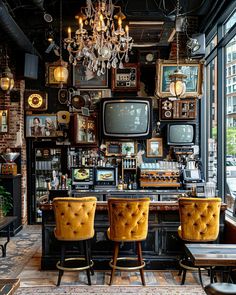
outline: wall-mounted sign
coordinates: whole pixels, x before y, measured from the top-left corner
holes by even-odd
[[[47,102],[48,102],[47,98],[47,94],[46,92],[30,90],[26,90],[25,93],[25,110],[28,111],[38,111],[47,110],[47,106],[48,106]]]

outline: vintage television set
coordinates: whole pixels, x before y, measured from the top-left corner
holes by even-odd
[[[116,188],[118,185],[118,170],[117,166],[109,167],[99,167],[99,166],[95,168],[94,187],[96,189],[107,189]]]
[[[102,127],[103,137],[108,138],[113,138],[120,139],[124,138],[143,139],[151,138],[152,134],[152,99],[144,97],[128,97],[124,96],[117,98],[103,98],[101,101]]]
[[[188,146],[197,144],[197,125],[194,123],[189,123],[185,122],[183,123],[169,123],[167,126],[167,143],[168,145],[179,146]]]
[[[74,189],[88,189],[93,188],[94,182],[94,168],[92,167],[88,167],[83,166],[79,167],[72,167],[71,169],[71,173],[72,185]]]

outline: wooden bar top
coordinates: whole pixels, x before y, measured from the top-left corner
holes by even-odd
[[[192,244],[186,244],[185,246],[186,250],[195,266],[236,266],[236,244],[219,244],[196,243]]]
[[[179,209],[178,201],[165,201],[167,202],[161,201],[151,201],[150,204],[149,210],[152,211],[178,211]],[[98,201],[97,203],[96,210],[98,211],[102,211],[107,210],[107,202],[105,201]],[[52,210],[52,203],[47,203],[43,204],[40,204],[40,209],[43,210]],[[225,211],[227,209],[227,205],[224,203],[222,203],[221,206],[221,211]]]

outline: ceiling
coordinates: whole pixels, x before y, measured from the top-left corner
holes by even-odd
[[[79,13],[81,6],[85,6],[86,0],[70,0],[0,0],[0,44],[8,44],[16,50],[20,50],[33,53],[33,51],[39,55],[46,58],[48,54],[54,54],[53,51],[45,53],[49,45],[46,36],[50,31],[54,33],[55,44],[59,44],[60,12],[60,1],[62,1],[63,34],[66,34],[66,27],[71,26],[74,32],[77,26],[75,15]],[[172,31],[175,26],[176,5],[176,1],[168,0],[113,0],[113,3],[122,7],[122,11],[126,16],[125,22],[130,23],[130,35],[134,38],[134,43],[138,46],[169,46],[168,40]],[[195,1],[180,0],[180,14],[187,16],[198,16],[200,25],[205,19],[206,15],[213,15],[217,8],[227,1],[217,0],[193,0]],[[50,23],[44,20],[48,13],[54,19]],[[148,21],[149,24],[140,23],[133,24],[129,22]],[[159,22],[153,25],[152,21]]]

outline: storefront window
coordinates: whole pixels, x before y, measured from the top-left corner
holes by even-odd
[[[226,47],[226,74],[226,86],[227,84],[226,93],[226,202],[228,206],[228,209],[233,210],[234,200],[236,196],[236,86],[235,82],[236,76],[235,70],[236,64],[236,36],[230,40]],[[231,24],[233,21],[231,18],[234,17],[234,22],[235,24],[236,18],[236,14],[234,14],[226,24]]]
[[[207,69],[207,97],[209,98],[210,108],[209,124],[208,125],[210,129],[209,131],[208,148],[208,179],[213,181],[216,182],[217,180],[217,59],[215,58],[208,64]]]

